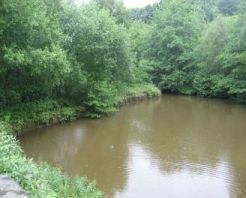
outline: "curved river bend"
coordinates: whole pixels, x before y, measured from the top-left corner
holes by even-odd
[[[89,180],[96,180],[98,187],[110,197],[119,198],[161,198],[165,197],[172,198],[235,198],[246,198],[246,106],[231,104],[225,101],[204,99],[180,96],[165,95],[158,99],[129,105],[124,107],[117,113],[112,116],[97,120],[83,119],[70,123],[39,130],[23,135],[20,139],[21,144],[27,156],[37,161],[46,161],[53,165],[61,166],[64,171],[71,175],[87,176]]]

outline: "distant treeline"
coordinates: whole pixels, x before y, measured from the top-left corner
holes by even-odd
[[[139,55],[138,60],[151,68],[149,73],[152,80],[162,91],[167,92],[214,97],[235,99],[239,102],[246,102],[246,8],[245,1],[237,0],[166,0],[152,6],[148,6],[143,9],[135,9],[130,12],[131,19],[136,20],[135,26],[140,26],[139,24],[143,21],[142,28],[134,28],[146,36],[141,49],[138,52]],[[148,33],[143,33],[145,28]]]

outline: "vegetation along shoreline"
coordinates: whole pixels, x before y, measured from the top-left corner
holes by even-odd
[[[15,137],[26,131],[40,127],[61,123],[77,119],[81,117],[99,118],[117,111],[118,107],[132,101],[161,96],[161,92],[216,98],[232,99],[239,103],[246,103],[246,4],[244,0],[162,0],[142,8],[127,8],[121,0],[93,0],[80,5],[72,0],[2,0],[0,4],[0,175],[8,175],[14,179],[33,197],[101,197],[105,196],[95,186],[82,177],[71,178],[58,169],[52,168],[44,163],[36,163],[26,158]]]

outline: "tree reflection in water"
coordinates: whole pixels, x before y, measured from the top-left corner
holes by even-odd
[[[37,160],[45,160],[56,165],[60,165],[69,175],[85,175],[91,180],[96,180],[99,187],[111,197],[215,197],[246,197],[246,160],[244,156],[246,152],[245,137],[246,119],[246,107],[232,104],[224,101],[177,96],[164,95],[161,99],[152,100],[130,105],[122,108],[117,114],[97,120],[84,119],[67,124],[38,130],[21,137],[20,141],[27,155]]]

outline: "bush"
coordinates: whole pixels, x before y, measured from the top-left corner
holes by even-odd
[[[111,84],[105,81],[98,81],[96,82],[92,82],[88,87],[88,93],[85,101],[84,102],[87,112],[87,116],[97,118],[104,114],[108,114],[116,111],[118,102],[117,99],[117,89]]]
[[[133,100],[133,101],[137,100],[136,101],[147,98],[152,98],[158,96],[162,95],[161,94],[160,90],[152,84],[135,84],[128,87],[127,87],[121,91],[121,93],[119,97],[118,98],[118,103],[119,105],[124,104],[128,102]]]
[[[84,112],[84,108],[81,106],[76,106],[66,101],[62,100],[52,100],[48,99],[46,100],[42,100],[34,102],[17,105],[3,109],[0,113],[0,120],[10,123],[12,128],[14,132],[21,131],[21,129],[25,129],[29,126],[43,126],[43,125],[47,126],[51,124],[57,123],[61,123],[73,120],[77,117]]]

